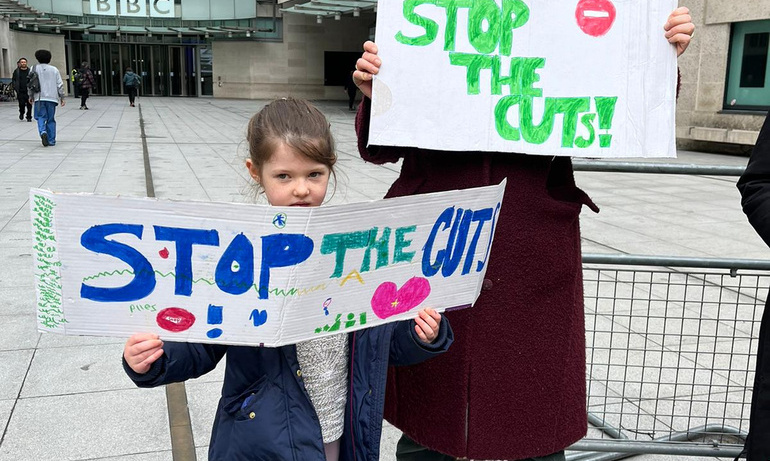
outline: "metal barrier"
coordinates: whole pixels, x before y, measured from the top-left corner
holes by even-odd
[[[748,429],[748,420],[754,375],[758,332],[770,278],[770,261],[585,254],[583,258],[587,353],[587,395],[589,430],[585,438],[569,448],[568,460],[610,461],[640,454],[665,454],[683,456],[735,457],[741,452]]]
[[[642,454],[664,454],[682,456],[734,457],[740,454],[747,434],[759,328],[770,277],[770,261],[616,255],[583,254],[587,351],[587,396],[589,431],[586,437],[569,448],[568,460],[611,461]],[[734,166],[573,159],[574,171],[722,176],[740,176],[746,167]]]

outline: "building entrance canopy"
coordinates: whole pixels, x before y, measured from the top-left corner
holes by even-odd
[[[310,2],[298,3],[290,7],[281,9],[281,13],[291,13],[311,15],[315,16],[319,19],[330,16],[339,21],[343,14],[351,14],[356,17],[359,16],[361,11],[370,10],[376,12],[377,4],[377,0],[311,0]]]

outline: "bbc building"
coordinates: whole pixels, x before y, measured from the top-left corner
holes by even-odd
[[[65,74],[87,60],[97,79],[95,94],[122,95],[121,75],[130,66],[144,79],[140,89],[144,96],[175,96],[266,99],[289,95],[312,99],[346,99],[341,89],[361,52],[361,43],[374,37],[377,0],[163,0],[0,0],[0,46],[2,53],[0,77],[9,78],[19,56],[27,56],[34,65],[34,51],[42,47],[52,50],[54,64]],[[770,105],[770,0],[681,0],[679,4],[690,7],[697,30],[689,50],[678,60],[683,80],[677,104],[677,136],[680,147],[725,150],[746,150],[754,143]]]
[[[374,29],[376,0],[317,1],[289,2],[278,0],[0,0],[0,46],[2,50],[2,66],[0,77],[9,78],[19,57],[24,56],[34,65],[34,51],[44,47],[53,53],[53,63],[65,77],[70,70],[88,62],[97,82],[92,94],[105,95],[123,95],[122,75],[129,66],[142,78],[141,94],[145,96],[178,96],[265,99],[288,95],[312,99],[347,99],[342,89],[361,52],[363,42],[371,37]]]

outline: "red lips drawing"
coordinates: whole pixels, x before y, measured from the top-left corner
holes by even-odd
[[[195,322],[195,316],[190,312],[182,308],[174,307],[170,307],[162,310],[156,315],[156,321],[159,326],[165,330],[172,332],[181,332],[190,328]]]
[[[577,6],[576,13],[575,12],[578,25],[583,32],[594,37],[603,36],[609,31],[613,24],[616,17],[616,11],[612,2],[608,0],[580,0]]]
[[[392,316],[408,311],[422,303],[429,296],[431,289],[430,284],[427,279],[419,277],[413,277],[406,282],[399,290],[394,282],[384,282],[376,289],[371,301],[371,306],[375,315],[381,319],[385,319]]]

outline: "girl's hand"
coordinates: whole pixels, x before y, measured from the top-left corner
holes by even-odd
[[[142,333],[132,335],[128,340],[124,347],[124,358],[133,371],[139,374],[147,373],[153,363],[163,355],[163,343],[156,334]]]
[[[362,92],[366,97],[371,98],[372,94],[372,83],[373,75],[377,74],[381,65],[381,60],[377,55],[378,49],[375,43],[371,41],[366,41],[363,46],[364,52],[361,58],[359,58],[356,64],[356,70],[353,74],[353,80],[355,84]]]
[[[664,26],[665,36],[668,41],[676,46],[677,50],[677,57],[684,53],[688,46],[692,38],[695,28],[691,18],[689,9],[686,7],[679,7],[672,12]]]
[[[420,311],[415,319],[415,330],[421,341],[427,344],[432,344],[438,336],[440,329],[441,315],[431,308],[427,308]]]

